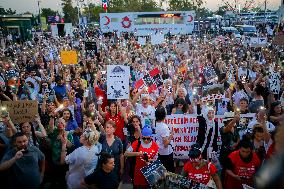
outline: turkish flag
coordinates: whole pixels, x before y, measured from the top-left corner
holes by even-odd
[[[141,87],[145,85],[145,83],[143,79],[141,79],[137,81],[134,86],[135,86],[136,89],[140,89]]]

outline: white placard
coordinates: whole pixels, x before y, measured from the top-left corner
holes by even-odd
[[[269,87],[272,94],[279,94],[280,92],[281,83],[280,79],[281,81],[281,76],[279,72],[270,72],[269,77]]]
[[[138,44],[142,45],[142,46],[146,44],[146,38],[144,37],[138,37]]]
[[[64,27],[65,33],[66,36],[70,35],[71,36],[75,36],[73,34],[73,30],[72,23],[65,23]]]
[[[250,46],[253,47],[262,47],[266,46],[267,42],[267,38],[265,37],[251,37],[250,40]]]
[[[188,159],[188,152],[190,148],[190,146],[196,143],[198,134],[199,124],[198,120],[198,116],[193,114],[171,114],[173,115],[168,115],[165,120],[165,123],[169,126],[170,130],[174,133],[173,138],[173,140],[174,158],[179,159]],[[239,128],[241,133],[245,133],[245,130],[247,130],[247,125],[249,121],[255,117],[255,114],[251,113],[247,113],[249,114],[241,114],[240,116],[242,121],[246,126],[241,125],[242,128]],[[216,122],[217,120],[219,129],[218,130],[218,134],[217,145],[220,146],[222,144],[220,132],[219,133],[221,127],[224,126],[223,120],[224,116],[222,115],[217,115],[215,116],[215,120]]]
[[[107,98],[110,99],[129,99],[129,84],[130,72],[130,68],[129,66],[117,65],[108,65],[107,68]]]
[[[164,43],[164,39],[165,41],[164,36],[163,34],[153,34],[155,35],[151,35],[151,44],[154,45],[160,44]]]
[[[57,25],[51,25],[51,32],[53,37],[57,37],[58,35],[58,30]]]

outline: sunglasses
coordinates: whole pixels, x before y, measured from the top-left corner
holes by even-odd
[[[149,141],[152,141],[152,138],[148,137],[142,137],[142,140],[147,141],[145,140]]]

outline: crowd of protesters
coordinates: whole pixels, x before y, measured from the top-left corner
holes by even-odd
[[[45,35],[35,35],[32,40],[19,44],[10,41],[3,45],[0,54],[0,101],[36,100],[38,104],[38,115],[34,115],[34,121],[17,124],[13,123],[6,109],[1,108],[0,156],[1,160],[0,171],[1,188],[23,188],[27,189],[40,188],[68,188],[73,189],[95,187],[101,189],[123,188],[128,183],[139,189],[151,188],[140,169],[159,159],[168,171],[177,173],[202,184],[212,184],[215,188],[240,189],[245,185],[262,188],[282,188],[281,174],[278,169],[271,170],[265,164],[279,162],[280,167],[283,163],[282,153],[283,149],[283,124],[284,116],[282,107],[284,103],[283,83],[284,73],[281,60],[282,47],[271,44],[273,38],[269,35],[267,45],[263,47],[252,47],[248,44],[229,35],[223,36],[212,36],[208,33],[203,36],[187,35],[166,36],[165,42],[159,45],[140,45],[134,35],[129,33],[120,33],[103,34],[97,29],[87,29],[74,33],[74,36],[56,37]],[[189,159],[184,162],[174,160],[174,133],[165,122],[166,116],[172,114],[194,114],[198,116],[199,129],[196,142],[188,152]],[[129,80],[130,92],[129,99],[117,100],[107,100],[106,66],[112,64],[130,66],[131,75]],[[134,84],[153,68],[159,68],[163,84],[157,90],[149,94],[147,87],[136,89]],[[215,84],[223,85],[225,98],[207,102],[202,101],[202,87]],[[61,50],[76,50],[78,54],[78,65],[62,65],[60,57]],[[223,115],[224,126],[219,129],[218,122],[214,119],[216,115]],[[212,152],[216,152],[221,165],[210,161]],[[254,119],[247,121],[240,115],[254,113]],[[265,172],[276,176],[269,179],[261,174]],[[95,44],[96,48],[90,49],[86,42]],[[219,148],[217,142],[220,133],[222,144]],[[267,36],[264,30],[259,36]],[[179,44],[185,44],[182,49]]]

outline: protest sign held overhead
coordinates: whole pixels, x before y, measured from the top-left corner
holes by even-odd
[[[129,86],[130,70],[129,66],[115,65],[108,65],[107,68],[107,95],[108,99],[129,99]]]
[[[3,107],[3,111],[7,111],[8,112],[11,119],[12,119],[13,123],[20,123],[29,122],[33,121],[35,117],[38,113],[38,102],[34,100],[33,101],[29,100],[24,100],[22,101],[2,101],[1,106]]]
[[[135,83],[135,88],[140,90],[141,89],[144,87],[146,87],[148,88],[148,92],[151,93],[155,91],[159,87],[163,85],[163,81],[161,77],[160,72],[158,68],[155,68],[148,73],[143,76],[143,78],[142,78]]]
[[[60,53],[61,61],[63,65],[68,65],[77,64],[78,62],[77,52],[75,51],[61,51]]]

